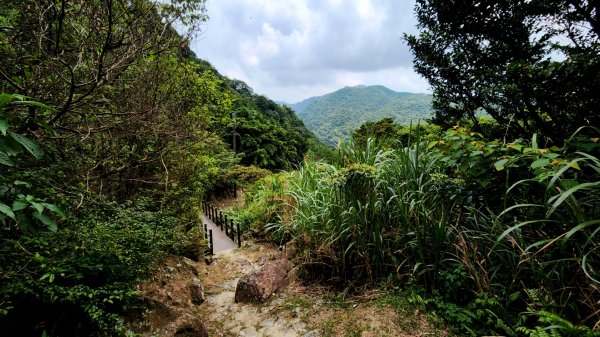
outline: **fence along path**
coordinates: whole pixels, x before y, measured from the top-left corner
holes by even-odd
[[[225,232],[220,229],[207,215],[203,214],[202,217],[202,223],[206,225],[208,230],[212,230],[213,242],[213,253],[217,253],[217,252],[230,249],[236,248],[239,246],[234,241],[227,236]]]
[[[203,213],[202,217],[205,236],[209,243],[207,254],[210,255],[220,251],[235,248],[237,243],[237,247],[241,247],[241,237],[240,224],[239,222],[235,223],[233,219],[228,219],[228,216],[219,209],[206,200],[202,202]]]

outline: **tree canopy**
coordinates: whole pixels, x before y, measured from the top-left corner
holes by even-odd
[[[556,144],[568,137],[581,125],[600,125],[600,94],[600,5],[595,1],[521,0],[473,1],[417,0],[416,11],[421,34],[405,36],[415,56],[415,70],[428,80],[434,91],[433,105],[435,110],[434,122],[447,126],[466,117],[477,124],[477,115],[485,112],[507,127],[512,134],[522,136],[532,132],[539,132],[548,140]]]

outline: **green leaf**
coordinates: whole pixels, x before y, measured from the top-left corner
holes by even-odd
[[[13,219],[15,219],[15,215],[11,208],[5,204],[4,203],[0,203],[0,212]]]
[[[523,147],[523,145],[517,144],[509,144],[508,148],[512,148],[520,152],[522,151]]]
[[[3,152],[0,152],[0,164],[7,166],[14,166],[14,163],[12,162],[7,154]]]
[[[12,103],[14,104],[18,104],[29,105],[38,106],[36,107],[44,109],[49,110],[54,110],[53,108],[43,103],[38,102],[34,101],[16,101]]]
[[[57,206],[53,204],[47,203],[41,203],[45,206],[44,207],[50,210],[65,219],[66,215],[62,209]]]
[[[4,153],[10,156],[14,155],[22,151],[22,146],[17,142],[11,138],[9,137],[0,137],[0,153]]]
[[[546,158],[542,158],[538,159],[531,164],[531,168],[535,169],[538,168],[547,166],[550,164],[550,160]]]
[[[559,154],[555,153],[548,153],[543,155],[545,158],[554,159],[558,158],[559,156]]]
[[[57,231],[57,226],[56,222],[47,216],[37,212],[33,212],[32,216],[37,219],[45,225],[47,226],[50,231],[55,232]]]
[[[36,142],[24,136],[17,134],[13,132],[9,131],[8,133],[10,136],[12,138],[20,144],[29,152],[36,158],[39,159],[42,157],[42,152],[41,150]]]
[[[497,161],[494,165],[497,171],[499,171],[504,170],[505,166],[505,165],[508,161],[508,159],[504,159]]]
[[[12,210],[16,212],[17,211],[23,210],[23,209],[27,208],[28,205],[25,203],[15,200],[12,205]]]
[[[44,206],[42,204],[35,202],[31,201],[33,202],[30,202],[33,207],[35,208],[38,213],[42,214],[44,209]]]
[[[548,203],[552,203],[551,209],[547,213],[548,218],[565,200],[571,196],[576,192],[580,190],[593,189],[600,187],[600,181],[595,182],[583,183],[573,187],[568,190],[556,195],[549,199],[548,198]]]
[[[8,130],[8,120],[6,117],[2,116],[0,116],[0,133],[2,133],[2,135],[6,135],[6,131]]]
[[[54,279],[55,279],[55,275],[52,273],[45,273],[39,280],[41,281],[47,279],[49,283],[53,283]]]
[[[0,95],[0,108],[11,102],[13,99],[14,101],[14,96],[9,94],[3,94],[5,93],[1,94]]]

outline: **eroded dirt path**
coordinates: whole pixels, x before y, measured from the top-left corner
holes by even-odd
[[[208,264],[204,261],[195,262],[181,257],[172,257],[161,266],[151,282],[140,286],[143,297],[150,305],[150,310],[133,324],[134,329],[144,336],[161,337],[231,336],[316,337],[346,336],[353,337],[400,336],[450,336],[447,332],[430,324],[426,316],[413,308],[394,305],[390,302],[399,300],[381,291],[372,291],[368,294],[343,299],[337,294],[315,285],[304,285],[294,280],[292,272],[290,285],[273,294],[265,304],[249,304],[235,303],[234,299],[237,282],[241,276],[260,267],[269,260],[282,257],[274,245],[245,242],[242,247],[218,252]]]
[[[210,336],[263,336],[286,337],[350,336],[447,336],[447,332],[432,327],[418,311],[402,312],[376,300],[382,293],[344,301],[335,298],[323,288],[303,285],[292,279],[287,287],[274,294],[266,304],[242,304],[234,302],[235,289],[240,276],[259,267],[269,260],[280,257],[280,253],[273,245],[246,243],[243,248],[224,251],[217,254],[213,262],[202,269],[206,302],[200,306],[198,313],[209,331]]]

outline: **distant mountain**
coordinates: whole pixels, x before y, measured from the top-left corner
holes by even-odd
[[[304,122],[307,127],[321,140],[328,144],[336,144],[339,139],[347,139],[353,130],[357,128],[366,121],[376,121],[386,117],[390,117],[400,124],[408,124],[412,121],[413,123],[430,117],[432,112],[431,102],[432,96],[428,94],[419,94],[393,91],[381,85],[369,86],[360,85],[353,87],[346,87],[331,93],[322,96],[312,97],[294,104],[288,104]]]

